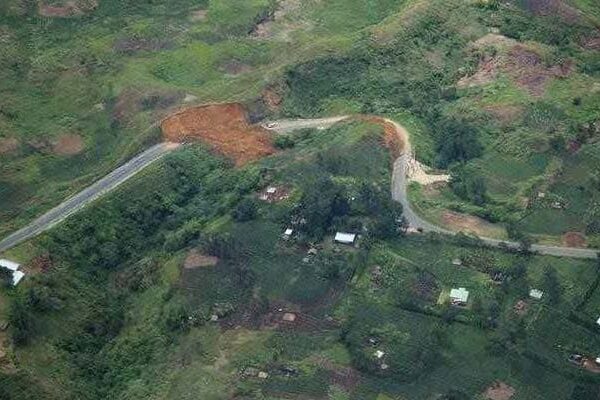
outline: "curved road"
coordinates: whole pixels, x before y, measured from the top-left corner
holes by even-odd
[[[0,241],[0,253],[51,228],[106,193],[112,190],[167,153],[177,148],[180,144],[170,143],[162,143],[154,146],[137,156],[105,177],[59,205],[28,225]],[[403,205],[403,214],[411,227],[426,232],[436,232],[448,235],[455,235],[456,233],[433,224],[421,218],[412,208],[408,200],[407,191],[407,171],[410,159],[411,147],[409,134],[403,127],[394,121],[382,118],[382,120],[393,125],[404,146],[402,153],[394,162],[392,175],[391,192],[392,198]],[[284,133],[296,130],[308,128],[325,129],[339,122],[350,118],[350,116],[338,116],[329,118],[311,119],[281,120],[263,124],[263,128],[279,133]],[[540,254],[562,257],[596,259],[600,250],[563,247],[533,244],[530,249]],[[504,246],[515,249],[519,247],[519,243],[503,241],[491,238],[479,237],[483,242],[494,247]]]
[[[28,225],[0,241],[0,253],[9,249],[53,227],[88,204],[115,188],[136,174],[150,164],[159,159],[167,153],[177,148],[180,144],[170,143],[160,143],[148,149],[113,171],[108,175],[49,211]]]
[[[387,119],[382,120],[393,125],[404,146],[402,153],[395,161],[393,165],[391,188],[392,199],[402,204],[403,208],[403,214],[410,227],[427,232],[435,232],[448,235],[454,235],[458,232],[451,231],[433,224],[421,218],[412,208],[408,200],[407,191],[408,180],[407,173],[411,152],[410,138],[406,129],[394,121]],[[270,124],[266,124],[265,128],[281,133],[289,132],[294,130],[306,128],[324,128],[349,118],[349,115],[331,118],[317,119],[277,121]],[[567,257],[589,259],[597,259],[600,249],[586,249],[532,244],[531,250],[540,254],[561,257]],[[508,248],[517,249],[521,247],[519,243],[484,237],[479,237],[485,244],[496,247],[504,246]]]

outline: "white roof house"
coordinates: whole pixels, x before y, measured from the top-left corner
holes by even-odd
[[[24,278],[25,274],[23,272],[19,271],[14,271],[13,274],[12,282],[13,286],[14,286],[18,285],[20,281]]]
[[[343,244],[352,244],[355,242],[356,238],[357,235],[348,233],[337,232],[334,239],[335,242]]]
[[[538,300],[542,298],[543,296],[543,291],[542,291],[538,289],[531,289],[529,293],[529,295],[530,297]]]
[[[381,359],[385,354],[383,351],[379,350],[375,351],[374,355],[377,359]]]
[[[12,271],[12,285],[15,286],[22,280],[25,275],[23,272],[18,270],[20,266],[21,265],[17,263],[9,260],[4,259],[0,259],[0,268],[5,268],[11,271]]]
[[[600,324],[600,316],[596,322],[599,326]]]
[[[17,271],[20,266],[20,264],[13,262],[9,260],[4,259],[0,259],[0,267],[3,267],[8,269],[12,271]]]
[[[285,236],[291,236],[293,233],[293,229],[289,228],[287,228],[284,233]]]
[[[275,194],[277,192],[277,188],[275,187],[268,187],[266,191],[269,194]]]
[[[450,298],[453,303],[467,303],[469,295],[469,292],[464,288],[459,288],[457,289],[451,289],[450,294]]]

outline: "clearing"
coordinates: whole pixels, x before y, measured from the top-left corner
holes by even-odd
[[[75,155],[81,153],[84,149],[84,142],[81,136],[76,134],[66,134],[58,137],[56,141],[53,144],[53,153],[59,155],[66,156]]]
[[[90,12],[97,8],[98,4],[98,0],[73,0],[69,1],[66,1],[59,4],[54,4],[55,2],[51,4],[47,4],[47,1],[40,1],[38,11],[40,16],[51,18],[62,18],[80,16]]]
[[[193,269],[203,267],[208,267],[217,265],[219,260],[217,257],[205,255],[200,253],[197,249],[191,249],[188,253],[184,262],[184,269]]]
[[[269,133],[259,126],[251,125],[248,121],[246,111],[241,104],[233,103],[227,104],[207,105],[185,109],[163,120],[161,127],[165,140],[171,142],[184,142],[190,140],[200,140],[210,145],[218,152],[234,160],[237,167],[270,155],[276,152],[271,142]]]
[[[488,387],[484,393],[484,398],[492,400],[509,400],[515,393],[515,389],[503,382],[496,382],[489,387]]]

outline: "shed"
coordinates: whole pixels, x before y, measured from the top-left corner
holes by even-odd
[[[287,228],[284,232],[284,236],[290,237],[293,233],[293,229],[289,228]]]
[[[457,258],[456,258],[452,260],[452,264],[456,266],[462,266],[462,264],[463,264],[461,259]]]
[[[266,191],[267,194],[272,195],[276,193],[277,192],[277,188],[275,187],[268,187]]]
[[[379,350],[375,351],[374,355],[377,359],[381,359],[385,354],[383,351]]]
[[[17,263],[9,260],[4,259],[0,259],[0,267],[3,267],[8,269],[12,271],[16,271],[19,269],[20,265],[20,264]]]
[[[356,234],[337,232],[334,239],[335,242],[343,244],[352,245],[356,240]]]
[[[468,300],[469,294],[469,293],[466,289],[461,287],[462,288],[455,289],[451,289],[450,294],[450,298],[452,303],[455,304],[466,304]]]
[[[596,322],[599,326],[600,324],[600,316]]]
[[[543,291],[542,291],[538,289],[531,289],[529,293],[529,296],[532,298],[539,300],[543,297]]]

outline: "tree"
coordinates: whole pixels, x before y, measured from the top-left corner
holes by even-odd
[[[7,288],[12,286],[13,274],[13,272],[7,268],[0,267],[0,286],[3,287]]]
[[[548,301],[552,304],[558,304],[561,300],[562,293],[562,289],[555,269],[549,266],[547,266],[544,271],[543,278],[543,285],[546,291]]]
[[[251,198],[244,198],[237,206],[233,213],[233,218],[238,222],[246,222],[255,219],[257,216],[258,211],[258,207],[255,200]]]
[[[463,162],[481,155],[483,148],[478,139],[478,131],[466,121],[446,118],[436,124],[436,130],[442,134],[438,137],[437,150],[438,154],[434,163],[440,167],[445,168],[454,162]]]
[[[487,192],[487,188],[483,177],[476,174],[474,170],[467,168],[465,165],[461,164],[451,169],[451,175],[450,186],[455,194],[463,199],[471,202],[479,206],[483,206],[488,199]]]
[[[30,307],[23,297],[17,297],[11,304],[9,315],[9,322],[11,329],[11,335],[14,342],[16,345],[25,344],[30,340],[34,333],[34,319]]]

